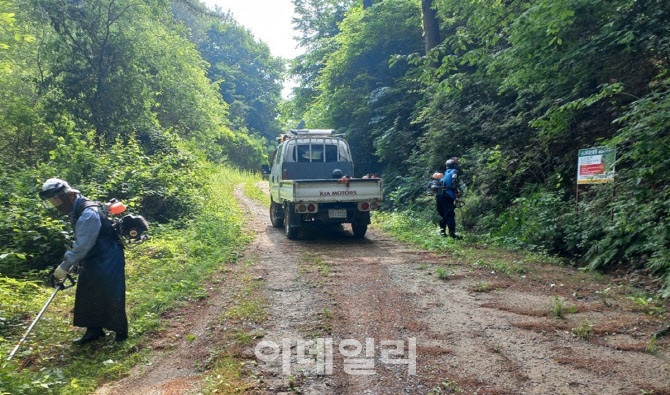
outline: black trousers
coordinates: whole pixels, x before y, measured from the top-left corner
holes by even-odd
[[[439,224],[442,231],[448,228],[449,234],[451,236],[455,236],[456,221],[455,220],[455,208],[454,199],[446,193],[436,195],[436,207],[439,214],[442,218]]]

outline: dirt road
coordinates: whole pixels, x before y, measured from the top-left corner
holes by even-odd
[[[507,271],[466,264],[464,258],[417,251],[373,229],[365,239],[354,239],[349,228],[311,228],[297,241],[286,240],[282,231],[271,227],[266,207],[242,194],[239,188],[236,195],[256,237],[245,253],[248,264],[241,268],[258,283],[258,291],[266,304],[264,320],[248,325],[247,330],[262,334],[238,354],[249,361],[245,370],[255,384],[246,392],[263,393],[347,394],[454,393],[500,394],[609,394],[670,393],[670,362],[667,341],[651,341],[650,334],[664,325],[662,311],[639,308],[640,304],[606,291],[608,280],[595,279],[573,269],[554,266],[518,266],[517,270]],[[185,341],[172,350],[157,353],[151,366],[144,366],[124,381],[107,386],[99,393],[199,393],[202,389],[202,358],[218,346],[216,317],[223,313],[234,285],[214,292],[198,314],[182,319],[185,324],[169,333],[202,331],[202,343]],[[500,256],[504,261],[515,257]]]

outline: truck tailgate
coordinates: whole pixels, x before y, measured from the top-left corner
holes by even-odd
[[[325,202],[345,202],[374,201],[372,200],[382,201],[383,197],[382,192],[382,179],[351,179],[348,183],[340,182],[337,180],[289,180],[280,182],[280,196],[288,201],[324,203]]]

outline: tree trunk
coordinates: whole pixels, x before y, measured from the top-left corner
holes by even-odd
[[[373,0],[363,0],[363,5],[365,10],[366,9],[372,6],[373,2]]]
[[[421,0],[423,25],[425,45],[426,55],[441,42],[440,37],[439,23],[437,16],[436,9],[433,8],[433,0]]]

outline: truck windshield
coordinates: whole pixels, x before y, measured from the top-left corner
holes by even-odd
[[[286,161],[295,162],[350,162],[351,160],[348,147],[344,141],[335,139],[300,139],[289,141],[285,158]]]

